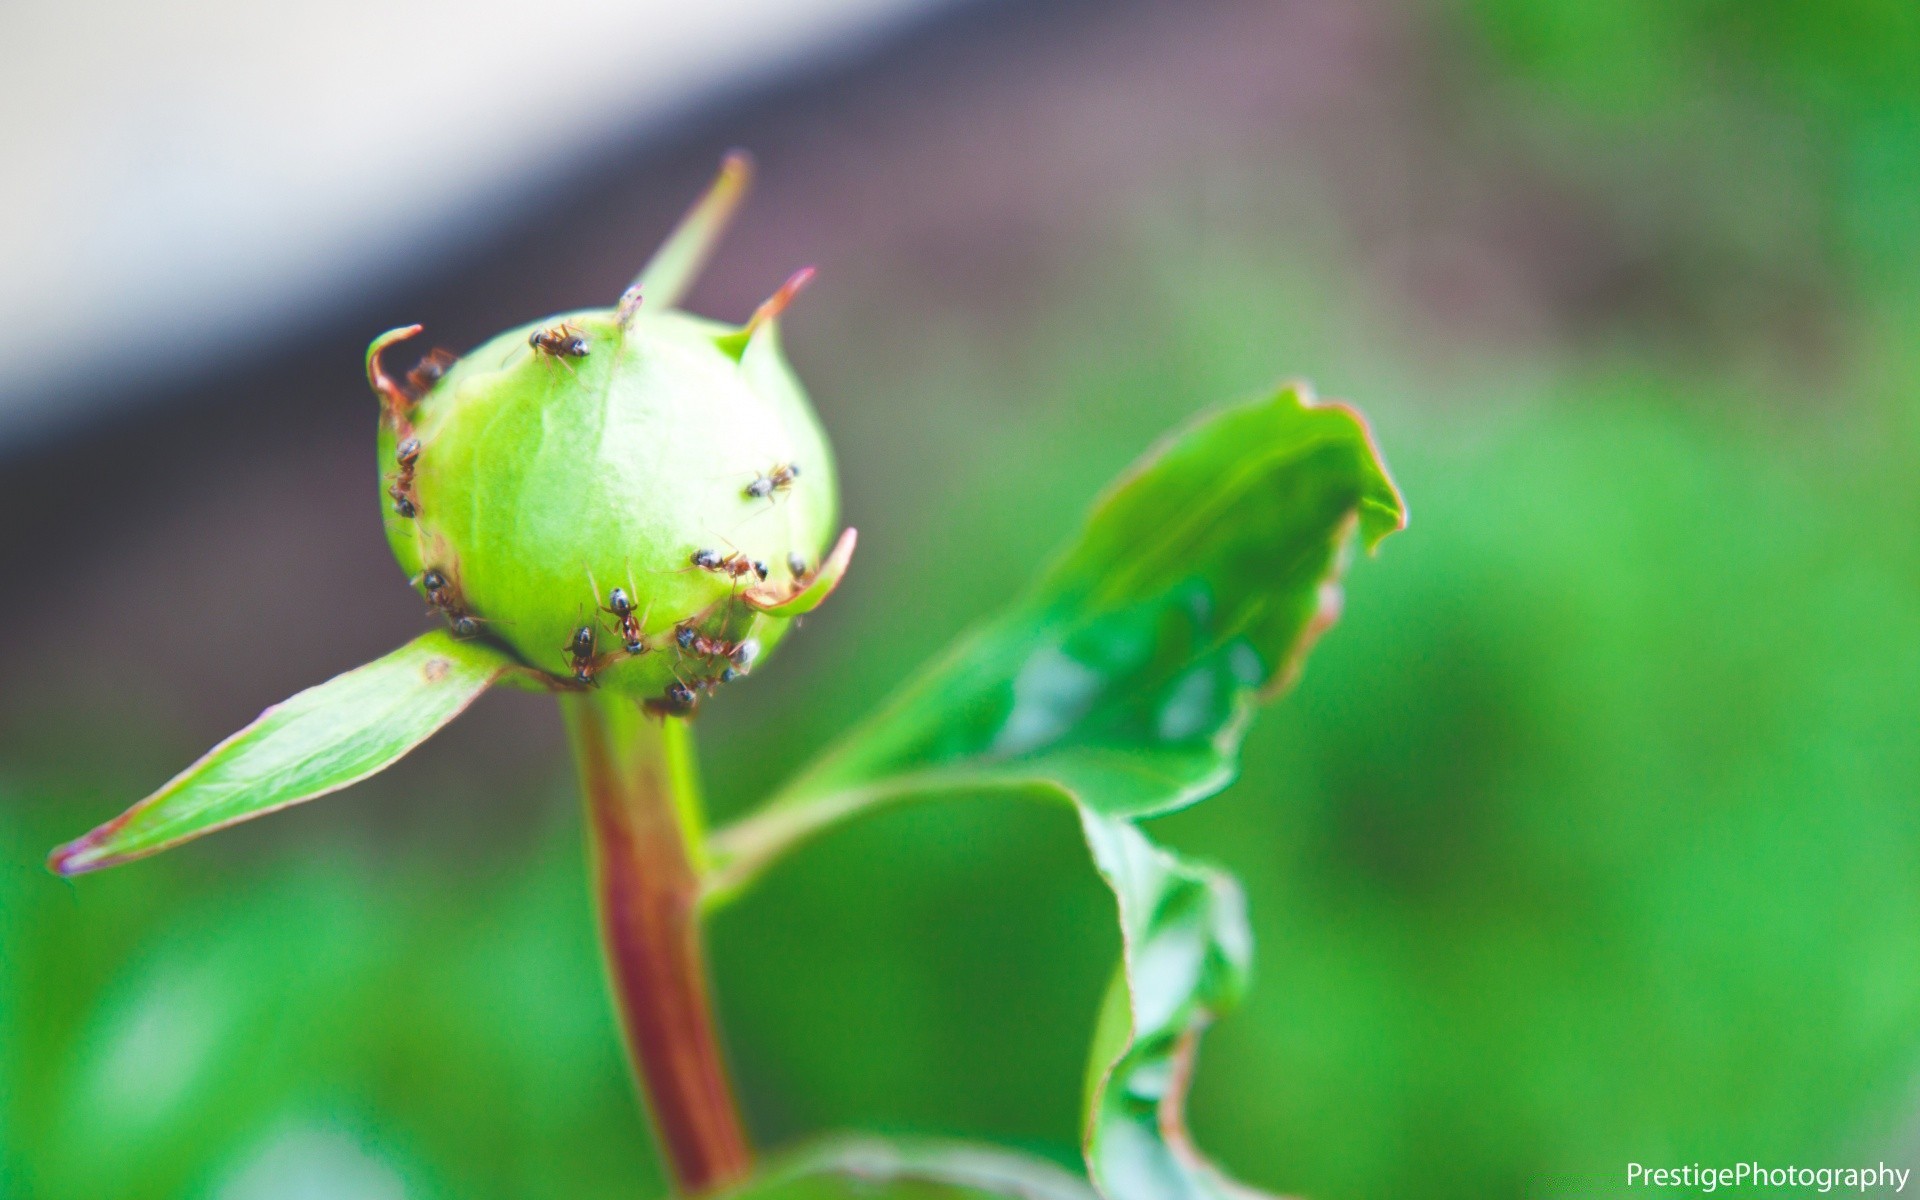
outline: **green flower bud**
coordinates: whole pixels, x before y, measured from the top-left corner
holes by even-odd
[[[384,404],[378,446],[386,534],[401,568],[458,635],[491,638],[560,686],[599,686],[643,698],[658,712],[686,712],[717,685],[745,674],[779,643],[795,615],[817,603],[837,580],[852,549],[851,531],[828,556],[837,510],[835,470],[826,437],[781,349],[777,317],[812,273],[803,270],[739,328],[672,309],[744,187],[744,162],[736,158],[616,308],[568,312],[502,334],[456,361],[436,352],[402,382],[386,374],[381,353],[419,327],[386,334],[369,349],[369,378]]]

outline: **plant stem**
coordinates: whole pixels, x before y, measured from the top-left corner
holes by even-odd
[[[629,1051],[664,1157],[679,1191],[697,1195],[740,1181],[751,1172],[751,1156],[713,1021],[699,919],[700,865],[706,854],[690,734],[684,720],[648,718],[631,701],[594,691],[561,697],[585,798],[603,948]]]

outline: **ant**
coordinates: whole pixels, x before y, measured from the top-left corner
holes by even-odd
[[[771,499],[773,493],[788,491],[802,472],[797,464],[788,463],[775,466],[771,471],[758,476],[744,488],[744,495],[751,499]]]
[[[435,386],[457,359],[453,353],[437,347],[418,363],[406,376],[407,389],[417,398],[423,397]]]
[[[734,644],[721,639],[708,636],[699,632],[693,625],[693,617],[675,627],[676,642],[682,648],[704,657],[713,658],[727,657],[734,651]]]
[[[759,653],[761,644],[751,637],[736,643],[699,633],[690,619],[677,626],[675,631],[676,641],[679,646],[703,657],[725,659],[745,673]]]
[[[649,714],[660,716],[686,716],[692,714],[697,706],[698,698],[693,689],[686,684],[677,680],[667,686],[662,696],[645,700],[642,705]]]
[[[479,636],[483,621],[468,612],[458,590],[442,570],[430,567],[423,572],[420,581],[430,606],[448,621],[455,637],[463,640]]]
[[[791,573],[795,580],[802,580],[809,574],[809,565],[807,559],[796,551],[788,553],[787,564]]]
[[[692,566],[724,575],[735,580],[742,578],[750,572],[756,575],[762,582],[768,578],[769,570],[764,560],[748,560],[743,553],[737,550],[724,556],[717,551],[709,549],[698,549],[689,557]]]
[[[551,328],[537,329],[530,334],[527,340],[537,355],[543,353],[561,361],[563,366],[565,358],[584,358],[590,353],[589,340],[569,322],[563,322]]]
[[[418,505],[412,494],[415,468],[422,449],[420,441],[415,437],[410,436],[401,440],[396,446],[396,460],[399,470],[394,482],[387,490],[395,511],[402,518],[415,518],[418,514]]]
[[[595,635],[592,625],[582,625],[576,629],[564,647],[570,658],[574,681],[584,686],[593,686],[596,668]]]
[[[620,628],[624,647],[629,654],[637,656],[646,653],[648,648],[642,633],[644,617],[636,618],[630,598],[623,589],[616,587],[610,591],[606,604],[600,608],[614,617]]]
[[[720,682],[732,682],[748,674],[761,649],[760,644],[756,639],[749,638],[733,645],[726,657],[730,664],[723,669],[719,677]]]

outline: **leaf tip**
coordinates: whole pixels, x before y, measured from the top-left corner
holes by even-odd
[[[46,867],[52,873],[63,878],[68,878],[97,869],[108,864],[107,856],[99,852],[99,832],[98,830],[56,847],[46,857]]]
[[[1281,395],[1290,396],[1302,409],[1317,409],[1339,413],[1352,423],[1365,448],[1372,477],[1358,504],[1360,539],[1369,556],[1376,554],[1381,543],[1390,535],[1408,527],[1409,514],[1403,495],[1391,474],[1370,421],[1361,410],[1346,401],[1318,399],[1310,382],[1296,378],[1282,385]]]

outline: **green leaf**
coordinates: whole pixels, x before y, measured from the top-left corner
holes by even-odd
[[[1089,1171],[1109,1200],[1175,1200],[1246,1195],[1193,1152],[1180,1120],[1198,1033],[1233,1003],[1244,986],[1251,948],[1238,889],[1229,877],[1158,848],[1134,823],[1212,795],[1233,780],[1241,741],[1257,704],[1293,682],[1313,641],[1339,615],[1341,575],[1354,540],[1371,549],[1404,523],[1404,508],[1360,417],[1347,407],[1314,403],[1301,386],[1223,410],[1180,433],[1123,476],[1097,504],[1080,536],[1011,610],[972,632],[800,775],[763,809],[715,836],[709,903],[722,903],[780,855],[823,828],[883,803],[944,791],[1014,790],[1074,805],[1096,867],[1115,894],[1124,937],[1124,965],[1096,1040],[1085,1123]]]
[[[388,655],[274,705],[151,795],[109,822],[54,850],[47,865],[58,874],[71,875],[116,865],[153,854],[206,833],[349,786],[388,767],[450,721],[515,664],[505,653],[481,643],[459,641],[443,630],[427,634]]]
[[[886,1140],[868,1137],[843,1137],[826,1141],[774,1164],[752,1183],[725,1194],[725,1200],[1095,1200],[1085,1182],[1050,1163],[996,1147],[922,1139]]]

